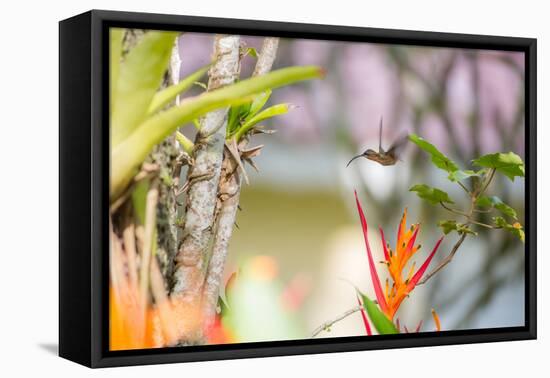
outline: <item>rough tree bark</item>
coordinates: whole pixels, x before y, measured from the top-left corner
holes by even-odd
[[[150,155],[149,160],[154,163],[159,167],[159,175],[161,179],[159,187],[159,198],[157,208],[157,250],[156,254],[162,274],[164,278],[165,282],[169,283],[173,273],[173,260],[177,252],[177,208],[176,197],[174,188],[177,187],[182,165],[178,163],[178,157],[183,152],[172,133],[161,143],[154,148]],[[178,48],[178,37],[175,41],[172,51],[171,59],[169,69],[164,78],[161,88],[164,88],[179,82],[180,62]]]
[[[218,201],[216,208],[217,223],[212,248],[212,255],[210,259],[203,291],[202,306],[204,319],[207,327],[212,324],[215,317],[220,288],[227,255],[228,247],[235,221],[239,203],[239,198],[243,175],[239,173],[239,164],[226,148],[224,154],[218,191]],[[271,69],[276,56],[279,40],[278,38],[265,38],[252,76],[259,76],[268,73]],[[237,154],[246,147],[248,141],[244,138],[239,144]]]
[[[221,109],[209,113],[200,120],[201,128],[195,139],[194,164],[190,167],[187,177],[189,188],[187,193],[185,215],[185,224],[183,228],[181,244],[175,258],[175,268],[172,291],[172,295],[184,301],[199,304],[206,272],[209,242],[211,238],[222,162],[226,131],[228,109]],[[240,66],[240,37],[232,35],[216,35],[214,43],[214,64],[209,72],[208,91],[213,90],[234,83],[239,76]]]

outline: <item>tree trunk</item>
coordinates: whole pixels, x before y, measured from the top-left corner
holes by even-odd
[[[226,132],[228,109],[221,109],[209,113],[200,120],[201,128],[195,139],[194,164],[190,167],[187,177],[189,187],[186,200],[185,219],[181,244],[175,258],[175,268],[172,295],[184,301],[194,304],[199,305],[208,262],[208,249],[214,222],[214,213],[217,200],[217,191],[220,178]],[[234,83],[240,73],[240,36],[216,35],[214,43],[214,64],[209,72],[208,91]]]

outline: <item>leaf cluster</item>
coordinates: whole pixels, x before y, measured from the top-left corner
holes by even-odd
[[[455,220],[441,220],[438,225],[444,233],[456,232],[460,234],[478,235],[471,228],[471,224],[491,229],[502,229],[512,233],[523,242],[525,237],[522,225],[517,220],[517,212],[513,207],[503,202],[498,196],[489,196],[485,194],[496,173],[501,174],[513,182],[516,177],[525,177],[525,168],[522,159],[513,152],[488,154],[472,160],[472,169],[461,169],[459,165],[443,153],[435,146],[423,138],[415,134],[411,134],[408,139],[429,155],[434,166],[446,172],[449,181],[460,186],[469,198],[471,207],[466,210],[450,208],[455,202],[448,193],[440,189],[424,184],[413,185],[409,190],[416,193],[418,197],[434,205],[440,205],[450,212],[465,219],[462,223]],[[499,216],[492,216],[492,224],[481,223],[476,218],[476,214],[498,212]]]

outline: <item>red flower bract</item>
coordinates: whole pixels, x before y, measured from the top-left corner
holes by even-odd
[[[414,246],[420,229],[420,224],[412,224],[408,230],[406,225],[407,210],[405,209],[400,223],[398,228],[396,248],[393,251],[387,243],[383,230],[380,228],[385,260],[382,262],[387,266],[389,274],[393,282],[391,286],[387,279],[384,292],[375,266],[368,238],[368,224],[356,191],[355,196],[357,207],[361,222],[368,258],[370,271],[374,289],[378,304],[382,312],[392,321],[401,303],[410,293],[416,286],[424,274],[443,240],[443,236],[437,241],[435,246],[420,268],[415,273],[415,262],[411,265],[406,276],[403,275],[403,270],[409,261],[416,253],[420,249],[420,245]]]

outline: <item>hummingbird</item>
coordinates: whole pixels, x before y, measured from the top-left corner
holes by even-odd
[[[372,149],[368,149],[360,155],[355,156],[347,163],[346,167],[348,167],[352,161],[358,158],[363,157],[376,162],[384,166],[388,166],[395,165],[399,159],[399,156],[406,144],[408,140],[408,133],[394,142],[386,152],[382,147],[382,136],[383,120],[381,116],[379,127],[379,147],[377,152]]]

